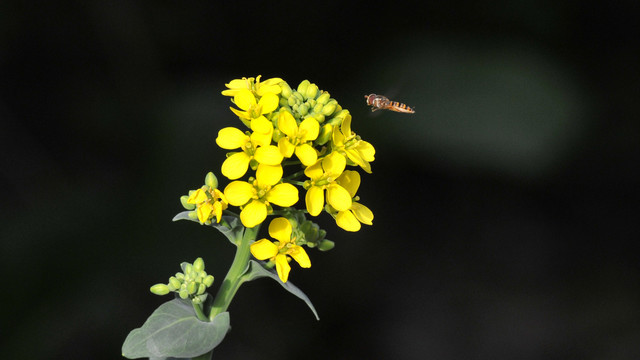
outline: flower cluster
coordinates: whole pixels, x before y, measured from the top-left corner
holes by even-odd
[[[352,115],[327,93],[305,79],[294,90],[282,78],[273,78],[263,81],[258,77],[231,80],[221,94],[232,97],[233,105],[230,109],[247,128],[225,127],[219,131],[216,140],[218,146],[229,151],[220,172],[231,181],[221,192],[213,175],[208,175],[204,186],[183,197],[183,204],[201,224],[209,224],[213,221],[220,222],[223,211],[229,206],[238,207],[240,220],[245,227],[252,228],[264,222],[269,215],[286,215],[271,221],[269,232],[276,242],[263,239],[253,244],[251,251],[256,258],[274,263],[282,281],[286,281],[289,270],[288,263],[292,258],[303,267],[310,267],[310,260],[301,245],[313,246],[317,244],[295,236],[304,220],[296,220],[289,209],[298,203],[301,196],[300,190],[304,191],[305,212],[314,217],[326,212],[335,219],[337,225],[346,231],[359,231],[362,224],[372,225],[373,216],[371,210],[360,203],[356,193],[362,179],[357,171],[347,170],[348,166],[359,167],[369,174],[375,153],[374,147],[352,131]]]
[[[197,258],[193,264],[184,262],[180,265],[183,272],[179,272],[169,278],[168,284],[157,284],[149,288],[151,292],[158,295],[164,295],[170,292],[175,292],[183,299],[190,298],[194,304],[199,304],[203,303],[207,296],[205,290],[213,284],[214,278],[212,275],[208,275],[204,269],[204,262],[202,258]]]

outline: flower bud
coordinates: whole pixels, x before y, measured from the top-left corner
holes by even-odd
[[[333,129],[332,125],[328,124],[324,124],[326,125],[323,125],[320,131],[320,133],[315,143],[319,145],[323,145],[327,143],[331,138],[332,134],[332,129]]]
[[[326,239],[325,239],[321,241],[318,246],[318,249],[322,251],[326,251],[330,250],[334,248],[335,244],[334,242]]]
[[[305,116],[308,112],[309,106],[305,104],[301,104],[298,108],[298,112],[301,116]]]
[[[190,282],[187,286],[187,290],[189,294],[190,295],[195,294],[197,290],[198,284],[197,284],[194,282]]]
[[[203,271],[205,267],[205,265],[203,259],[200,257],[199,257],[194,261],[193,265],[193,269],[198,273]]]
[[[206,175],[205,180],[205,184],[211,189],[217,189],[218,187],[218,180],[216,176],[211,172],[210,172]]]
[[[283,83],[280,83],[281,91],[281,96],[287,99],[291,96],[292,92],[292,90],[290,86],[285,82],[281,82]]]
[[[322,108],[322,114],[326,115],[324,116],[329,116],[334,112],[336,108],[336,104],[330,103],[329,103]]]
[[[170,291],[169,287],[165,284],[156,284],[150,288],[150,292],[157,295],[165,295],[169,293]]]
[[[208,275],[203,281],[203,285],[204,283],[207,287],[211,287],[214,281],[214,277],[212,275]]]
[[[314,84],[309,84],[311,85],[307,86],[306,91],[302,93],[304,93],[307,99],[315,99],[315,98],[317,95],[319,90],[318,86]]]
[[[310,108],[314,108],[317,104],[316,100],[314,99],[307,99],[306,103],[309,107]]]
[[[181,289],[179,293],[180,298],[185,299],[187,299],[189,296],[189,294],[187,290],[185,289]]]
[[[198,286],[197,293],[195,294],[200,295],[201,295],[205,293],[206,289],[207,288],[205,284],[200,283]]]
[[[301,104],[305,100],[302,93],[300,92],[294,92],[292,95],[292,96],[296,102],[300,102]]]
[[[182,282],[175,277],[171,277],[169,280],[169,287],[171,291],[174,291],[180,288],[182,284]]]
[[[322,105],[324,104],[317,103],[313,108],[313,113],[321,113],[324,106]]]
[[[191,204],[187,202],[189,197],[190,196],[184,195],[180,197],[180,201],[184,209],[185,208],[187,210],[191,210],[195,209],[196,205],[195,204]]]
[[[297,103],[296,99],[297,100],[295,96],[291,96],[293,97],[289,97],[287,103],[289,106],[293,106]]]
[[[307,80],[303,80],[298,86],[297,91],[298,92],[302,94],[305,94],[307,89],[310,84],[311,83]]]
[[[325,104],[327,104],[330,98],[330,94],[328,92],[324,91],[323,91],[321,95],[317,98],[317,102],[324,105]]]

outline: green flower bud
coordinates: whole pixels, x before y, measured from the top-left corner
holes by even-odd
[[[322,91],[322,94],[317,98],[317,102],[324,105],[325,104],[327,104],[330,98],[330,94],[328,92],[324,91]]]
[[[179,281],[180,279],[180,282],[184,281],[185,277],[183,273],[178,272],[178,273],[175,274],[175,276]]]
[[[285,82],[281,82],[283,83],[280,83],[281,91],[281,96],[287,99],[291,96],[292,92],[292,90],[290,86]]]
[[[169,287],[165,284],[156,284],[150,288],[150,292],[157,295],[161,295],[160,296],[168,294],[170,291]]]
[[[205,267],[205,265],[203,259],[200,257],[196,259],[193,264],[193,269],[198,273],[203,271]]]
[[[169,280],[169,287],[171,291],[174,291],[180,288],[182,284],[182,282],[175,277],[171,277]]]
[[[297,103],[296,99],[297,100],[295,96],[291,96],[293,97],[289,97],[287,103],[289,106],[293,106]]]
[[[324,106],[322,105],[324,104],[317,103],[313,108],[313,113],[321,113]]]
[[[180,201],[184,209],[185,208],[187,210],[194,210],[196,206],[195,204],[191,204],[187,202],[189,197],[190,196],[184,195],[180,197]]]
[[[319,123],[323,123],[325,120],[325,116],[321,113],[317,113],[319,114],[315,114],[314,117]]]
[[[302,103],[305,100],[302,93],[300,92],[295,92],[291,95],[293,95],[295,101],[298,102]]]
[[[180,298],[185,299],[187,299],[189,296],[189,294],[187,290],[185,289],[181,289],[179,293]]]
[[[298,110],[298,112],[301,116],[305,116],[308,112],[309,106],[305,104],[303,104],[299,106],[297,110]]]
[[[211,189],[217,189],[218,185],[218,180],[216,176],[211,172],[210,172],[206,175],[205,180],[205,184]]]
[[[334,248],[335,244],[334,242],[326,239],[325,239],[321,241],[318,246],[318,249],[322,251],[326,251],[330,250]]]
[[[212,275],[208,275],[203,281],[203,285],[204,283],[207,287],[211,287],[214,281],[214,277]]]
[[[326,115],[324,116],[329,116],[334,112],[336,108],[336,104],[330,103],[329,103],[322,108],[322,114]]]
[[[280,107],[288,105],[288,98],[281,97],[279,100],[279,103]]]
[[[197,289],[198,285],[194,282],[190,282],[187,286],[187,290],[189,294],[190,295],[195,294],[198,288]]]
[[[297,91],[302,94],[305,94],[307,89],[310,84],[311,83],[307,80],[303,80],[298,86]]]
[[[333,129],[332,125],[328,124],[324,124],[326,125],[323,125],[320,131],[320,133],[315,143],[319,145],[323,145],[327,143],[331,138],[332,134],[332,129]]]
[[[308,99],[306,102],[306,104],[310,107],[308,108],[313,108],[317,105],[317,101],[314,99]]]
[[[318,86],[314,84],[309,84],[311,85],[307,86],[306,91],[302,93],[304,93],[307,99],[315,99],[315,98],[317,95],[319,90]]]
[[[197,295],[201,295],[205,293],[206,289],[207,288],[205,284],[200,283],[198,286]]]

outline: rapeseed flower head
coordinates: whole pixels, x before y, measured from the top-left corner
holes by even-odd
[[[289,183],[279,183],[282,177],[283,171],[280,165],[273,166],[260,164],[257,169],[255,179],[248,179],[252,182],[238,181],[232,181],[224,190],[224,194],[231,205],[241,207],[240,219],[243,225],[248,228],[252,228],[261,223],[266,219],[268,213],[272,211],[271,204],[286,207],[292,206],[299,201],[298,192],[296,187]]]
[[[224,194],[216,188],[210,188],[207,186],[203,186],[203,187],[192,192],[188,198],[186,203],[195,205],[198,219],[201,224],[208,224],[214,216],[218,224],[220,222],[223,210],[227,209],[228,203]]]
[[[356,194],[361,182],[360,174],[356,171],[345,170],[342,174],[335,182],[347,190],[353,200],[350,208],[342,211],[330,212],[335,219],[338,226],[345,230],[354,232],[360,230],[361,224],[372,225],[373,214],[369,208],[357,202],[359,199]]]
[[[235,79],[224,85],[229,89],[222,91],[222,95],[229,96],[235,96],[239,91],[244,89],[249,90],[260,97],[267,93],[279,94],[281,91],[280,83],[284,81],[280,78],[272,78],[268,79],[263,82],[260,81],[261,75],[258,75],[255,79],[252,77],[248,78],[244,77],[241,79]]]
[[[311,264],[310,260],[304,248],[296,244],[296,237],[292,235],[292,226],[289,220],[283,217],[279,217],[272,220],[269,226],[269,233],[271,237],[277,240],[275,243],[265,238],[257,241],[250,246],[250,250],[253,256],[259,260],[269,260],[275,264],[277,273],[282,282],[286,284],[291,269],[289,262],[289,257],[293,258],[302,268],[310,268]]]
[[[249,90],[241,89],[234,96],[234,102],[241,110],[230,107],[230,109],[249,127],[253,127],[249,124],[255,119],[262,118],[266,120],[265,114],[269,114],[279,107],[279,96],[270,92],[265,93],[257,102],[255,95]]]
[[[270,144],[273,127],[268,120],[263,118],[251,121],[251,127],[257,129],[250,135],[236,128],[230,127],[224,128],[219,131],[216,142],[221,148],[229,150],[240,149],[243,151],[232,153],[223,163],[221,171],[223,175],[232,180],[242,177],[247,171],[251,161],[255,159],[256,163],[274,166],[282,163],[283,157],[277,146]]]
[[[284,135],[278,142],[278,146],[283,156],[288,158],[295,154],[304,166],[311,166],[317,161],[317,152],[313,147],[311,143],[318,137],[319,131],[319,125],[317,120],[311,117],[305,119],[298,125],[292,114],[287,111],[284,111],[279,114],[278,123],[278,128]]]
[[[336,179],[341,175],[345,168],[346,164],[346,160],[344,156],[336,152],[332,153],[319,160],[313,165],[306,168],[304,172],[310,179],[304,184],[307,191],[305,198],[306,208],[310,215],[315,216],[319,215],[324,207],[326,189],[326,201],[335,209],[339,211],[344,211],[349,209],[352,204],[352,198],[347,190],[343,187],[336,183]]]
[[[352,162],[360,167],[368,173],[372,173],[370,164],[375,158],[375,149],[371,144],[363,140],[351,130],[351,115],[347,114],[339,127],[334,125],[333,130],[332,138],[333,142],[333,151],[336,151],[345,156]]]

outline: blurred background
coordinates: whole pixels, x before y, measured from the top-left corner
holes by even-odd
[[[375,215],[374,224],[355,234],[344,232],[325,214],[317,219],[337,246],[327,254],[311,250],[312,269],[293,268],[290,280],[309,295],[322,318],[318,323],[304,303],[267,278],[244,285],[230,307],[232,330],[214,354],[214,359],[640,359],[639,165],[640,149],[638,38],[632,30],[638,19],[637,1],[610,2],[513,1],[387,2],[76,1],[63,3],[3,1],[0,5],[0,213],[1,265],[6,278],[2,300],[2,353],[10,359],[118,359],[127,332],[141,325],[156,307],[170,298],[152,295],[147,289],[179,270],[179,264],[203,256],[209,272],[221,282],[235,251],[223,236],[211,229],[188,222],[170,222],[181,209],[178,197],[201,185],[208,170],[218,173],[225,153],[214,144],[219,128],[240,125],[220,92],[228,81],[245,76],[281,77],[293,86],[308,78],[353,113],[353,129],[377,148],[372,174],[364,174],[359,196]],[[362,95],[377,92],[416,108],[416,114],[370,113]]]

